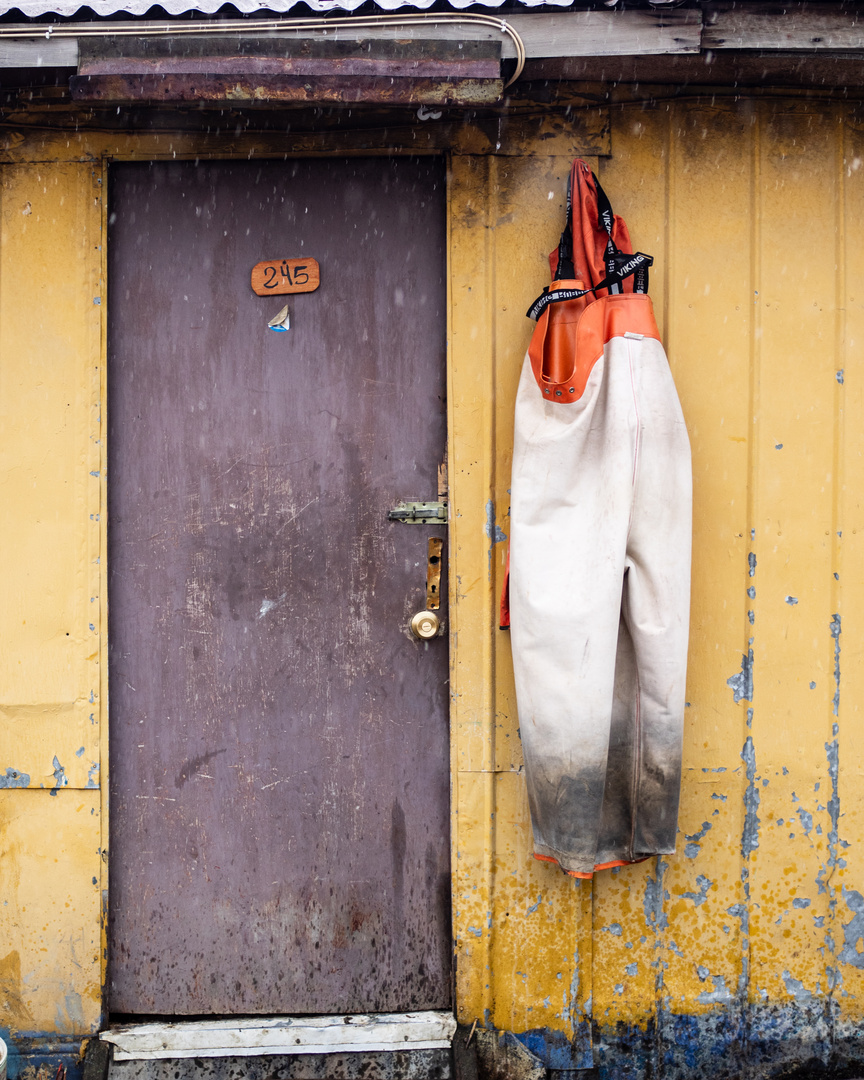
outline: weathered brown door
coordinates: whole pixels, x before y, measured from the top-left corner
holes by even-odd
[[[336,1013],[450,1007],[447,640],[418,643],[405,630],[411,614],[425,606],[426,540],[443,529],[387,522],[387,512],[401,499],[434,500],[445,441],[445,172],[439,159],[380,159],[124,164],[113,167],[109,246],[109,480],[111,795],[109,1002],[112,1012],[126,1014]],[[319,291],[292,297],[257,297],[250,289],[250,271],[259,260],[313,256],[322,267]],[[276,334],[266,325],[288,299],[291,329]]]

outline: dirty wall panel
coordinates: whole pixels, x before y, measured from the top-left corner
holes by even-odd
[[[861,721],[864,708],[864,670],[852,644],[864,631],[864,581],[861,574],[864,527],[864,371],[859,344],[864,340],[864,223],[861,212],[864,201],[864,119],[854,107],[843,114],[842,151],[837,164],[840,174],[837,227],[844,242],[838,269],[837,302],[837,327],[842,346],[837,354],[838,388],[836,415],[839,437],[837,449],[837,507],[836,550],[837,596],[838,634],[833,640],[830,675],[834,677],[834,692],[839,692],[837,715],[838,736],[827,740],[832,795],[835,775],[837,783],[837,802],[831,805],[832,829],[828,836],[827,873],[823,879],[834,912],[831,956],[826,969],[826,989],[834,986],[835,1043],[839,1046],[859,1034],[864,1004],[864,863],[860,844],[864,833],[864,726]]]
[[[3,507],[2,555],[7,571],[0,582],[0,826],[3,891],[0,906],[0,1030],[14,1058],[21,1033],[78,1038],[97,1029],[101,1013],[101,836],[99,752],[101,615],[100,562],[102,473],[99,424],[101,296],[101,189],[91,163],[3,166],[0,178],[0,499]]]
[[[732,109],[671,108],[666,133],[669,160],[665,178],[667,243],[662,265],[667,350],[688,425],[694,460],[694,546],[688,693],[685,711],[684,762],[677,857],[659,860],[645,908],[657,922],[659,948],[655,962],[657,1049],[667,1066],[684,1067],[692,1049],[675,1014],[683,1001],[718,1051],[732,1053],[740,1028],[740,1011],[732,1004],[740,981],[746,936],[741,919],[732,917],[744,897],[737,860],[741,826],[743,709],[725,680],[739,669],[749,635],[745,590],[740,584],[747,504],[737,494],[746,483],[748,459],[747,400],[740,387],[749,385],[749,158],[745,151],[750,125]],[[724,676],[715,685],[693,684],[693,672],[708,664],[720,666]],[[627,167],[615,160],[619,185],[626,188]],[[641,224],[639,191],[634,191],[632,217]],[[638,176],[651,170],[645,158],[634,163]],[[713,191],[711,215],[705,212],[705,190]],[[629,1007],[638,1011],[638,996]]]
[[[451,703],[451,774],[453,817],[452,841],[455,998],[464,1017],[483,1017],[489,1002],[490,957],[491,877],[495,841],[491,726],[494,686],[490,621],[494,616],[488,573],[485,506],[491,496],[494,446],[484,433],[491,431],[495,401],[493,379],[494,343],[488,331],[492,298],[491,262],[492,238],[487,228],[486,196],[491,158],[457,155],[451,159],[449,182],[448,249],[449,296],[448,433],[451,515],[450,572],[451,650],[450,679]],[[468,660],[460,643],[468,643],[472,658]]]
[[[100,1017],[101,975],[100,921],[101,895],[98,872],[101,824],[98,791],[1,790],[0,795],[0,857],[4,869],[0,917],[0,1033],[14,1054],[19,1035],[45,1033],[82,1037],[98,1030]]]
[[[832,736],[832,620],[836,607],[834,570],[834,429],[836,324],[834,271],[837,260],[836,206],[837,126],[832,109],[780,103],[760,107],[757,127],[758,231],[754,237],[754,258],[760,271],[755,309],[751,522],[750,581],[754,589],[752,743],[748,745],[749,864],[751,1045],[755,1054],[766,1053],[782,1030],[790,1060],[802,1052],[797,1047],[829,1040],[825,1002],[825,935],[831,933],[828,894],[818,886],[825,873],[830,817],[831,784],[825,745]]]
[[[83,787],[98,785],[98,698],[100,489],[102,483],[98,426],[100,303],[100,186],[90,163],[2,167],[2,237],[0,241],[0,384],[0,501],[4,507],[5,526],[1,539],[4,565],[17,568],[0,579],[0,637],[15,646],[0,651],[0,786]]]
[[[575,943],[584,936],[591,910],[566,878],[538,888],[543,876],[532,858],[516,719],[508,689],[512,684],[508,635],[488,632],[498,615],[501,575],[506,556],[509,467],[482,472],[483,459],[498,444],[504,454],[512,436],[512,418],[490,410],[506,386],[514,389],[531,330],[524,317],[523,295],[536,295],[548,280],[547,252],[556,244],[558,225],[532,195],[538,190],[561,208],[570,158],[453,159],[451,189],[452,377],[451,446],[461,463],[451,471],[456,535],[452,578],[460,611],[454,625],[456,643],[478,633],[478,649],[493,647],[488,661],[503,679],[493,685],[467,653],[455,652],[453,676],[455,739],[454,781],[460,838],[454,853],[454,897],[457,962],[457,999],[508,1029],[533,1032],[541,1047],[552,1041],[559,1067],[590,1064],[583,1054],[590,1046],[590,1031],[575,1017],[590,994],[590,964],[580,966]],[[532,956],[554,944],[547,965],[534,965]],[[488,973],[479,985],[471,976],[481,968]],[[490,420],[485,429],[477,423],[488,409]],[[474,847],[475,839],[486,835],[483,848]],[[496,696],[486,705],[485,696],[492,689]],[[478,362],[488,348],[486,367]]]

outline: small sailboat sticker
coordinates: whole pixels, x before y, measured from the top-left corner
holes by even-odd
[[[285,305],[278,313],[275,317],[268,322],[269,328],[276,332],[286,332],[290,327],[290,317],[288,305]]]

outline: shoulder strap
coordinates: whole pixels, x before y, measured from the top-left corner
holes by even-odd
[[[615,216],[608,198],[595,174],[591,172],[597,200],[597,219],[595,229],[605,231],[608,238],[604,257],[606,274],[605,278],[593,286],[582,290],[566,289],[546,290],[532,305],[527,312],[528,317],[536,320],[549,304],[575,299],[606,288],[613,295],[621,292],[621,283],[630,276],[634,276],[634,292],[645,293],[648,289],[648,269],[653,263],[653,258],[640,252],[631,254],[621,251],[614,239]],[[573,255],[573,194],[572,185],[573,169],[568,178],[565,228],[559,241],[557,265],[553,280],[571,280],[576,277]]]
[[[642,271],[647,279],[648,268],[653,264],[653,257],[638,252],[632,255],[624,255],[625,263],[616,265],[612,273],[596,285],[590,288],[580,290],[574,289],[557,289],[551,291],[547,288],[532,304],[526,313],[527,317],[536,320],[550,304],[576,299],[605,288],[611,293],[620,291],[620,285],[625,279]]]

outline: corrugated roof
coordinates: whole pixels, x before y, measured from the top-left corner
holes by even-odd
[[[153,9],[153,0],[89,0],[86,4],[79,0],[17,0],[16,3],[0,3],[0,14],[16,11],[29,18],[53,13],[62,16],[72,16],[85,6],[99,16],[106,16],[121,12],[140,17]],[[352,12],[361,7],[367,0],[231,0],[232,6],[243,13],[263,12],[286,13],[302,5],[313,12],[324,13],[335,11]],[[170,15],[181,15],[193,11],[212,15],[225,6],[225,0],[160,0],[159,6]],[[376,0],[376,7],[384,11],[411,10],[428,10],[437,0]],[[493,9],[500,8],[505,0],[449,0],[448,6],[456,11],[478,6]],[[551,6],[562,8],[571,6],[573,0],[517,0],[526,7]]]

